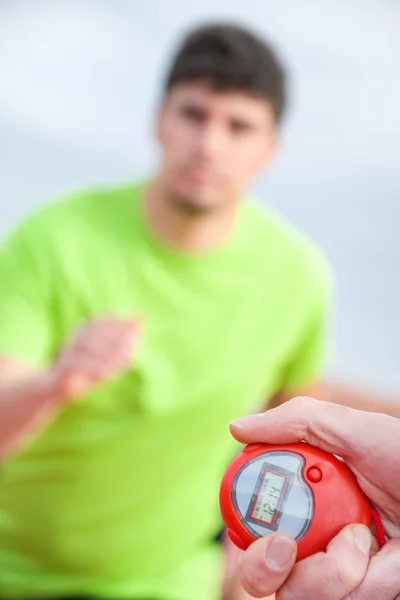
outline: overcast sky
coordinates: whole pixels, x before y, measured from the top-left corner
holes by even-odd
[[[262,177],[254,188],[264,202],[272,205],[321,243],[336,270],[338,289],[334,331],[335,349],[331,369],[364,382],[400,390],[399,279],[400,247],[400,183],[399,168],[400,146],[400,1],[390,0],[194,0],[191,5],[187,0],[92,0],[3,0],[0,8],[0,236],[5,234],[19,218],[52,196],[93,183],[124,180],[147,173],[156,164],[156,149],[151,138],[151,121],[162,76],[173,46],[182,32],[201,21],[224,18],[248,24],[274,41],[291,73],[292,106],[283,132],[281,152],[271,172]]]

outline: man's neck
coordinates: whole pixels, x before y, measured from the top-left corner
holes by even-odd
[[[167,244],[176,249],[191,254],[198,254],[212,250],[222,244],[232,232],[237,216],[237,210],[234,206],[231,211],[211,211],[204,214],[190,214],[185,212],[166,199],[162,187],[156,180],[148,189],[145,198],[145,216],[154,233]]]

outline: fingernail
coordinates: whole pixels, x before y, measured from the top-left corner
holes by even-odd
[[[269,568],[273,570],[283,570],[292,564],[295,556],[295,550],[292,543],[286,537],[275,537],[267,548],[266,559],[266,563]]]
[[[257,426],[261,425],[265,420],[265,416],[262,412],[261,414],[255,414],[243,417],[233,420],[230,424],[235,427],[241,429],[251,428]]]
[[[364,554],[369,555],[370,550],[372,541],[371,534],[368,528],[364,526],[356,526],[353,530],[353,538],[356,545]]]

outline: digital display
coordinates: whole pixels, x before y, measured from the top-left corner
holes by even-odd
[[[284,493],[288,483],[288,478],[287,476],[271,470],[267,469],[264,474],[262,482],[251,513],[252,518],[267,524],[273,524],[275,521],[277,516],[277,512],[281,504]]]

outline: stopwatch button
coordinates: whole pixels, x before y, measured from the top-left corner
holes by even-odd
[[[261,448],[265,445],[257,443],[250,443],[252,444],[248,444],[243,450],[243,452],[249,452],[257,450],[260,448]]]
[[[247,549],[247,547],[242,540],[236,533],[236,532],[231,529],[227,529],[227,533],[230,539],[234,544],[236,546],[241,550],[243,550],[243,551]]]
[[[317,467],[313,467],[309,468],[307,472],[307,477],[311,482],[316,483],[320,482],[322,479],[322,474],[321,470]]]

